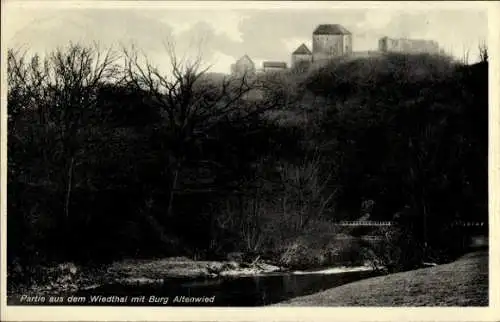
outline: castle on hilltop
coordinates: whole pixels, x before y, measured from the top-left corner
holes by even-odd
[[[379,40],[379,51],[384,52],[395,52],[418,53],[427,53],[436,54],[440,52],[439,44],[435,41],[431,40],[418,39],[394,38],[384,37]]]
[[[303,62],[311,63],[315,61],[327,60],[336,57],[348,55],[352,55],[352,34],[347,29],[340,25],[336,24],[321,24],[313,31],[312,38],[312,52],[305,44],[301,44],[292,54],[292,68]]]
[[[379,41],[377,50],[362,52],[357,52],[353,51],[353,46],[352,33],[344,27],[338,24],[320,24],[314,30],[312,34],[312,51],[303,42],[296,50],[291,53],[291,67],[296,68],[301,64],[307,65],[313,63],[324,61],[339,57],[362,57],[378,55],[394,52],[407,53],[429,53],[434,54],[440,52],[439,45],[437,42],[431,40],[409,39],[398,39],[386,37],[382,37]],[[260,72],[282,71],[287,69],[287,62],[264,61],[262,69],[256,69],[255,65],[248,55],[245,55],[231,66],[232,73],[237,75],[242,73],[253,74]]]

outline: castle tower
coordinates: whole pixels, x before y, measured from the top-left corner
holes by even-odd
[[[292,67],[296,67],[300,62],[311,62],[312,60],[312,53],[307,47],[305,44],[301,44],[292,54],[292,60],[291,58],[292,63]]]
[[[253,62],[249,56],[245,54],[244,56],[239,59],[233,64],[231,66],[231,74],[236,76],[253,75],[255,74],[256,70],[254,62]]]
[[[352,34],[342,26],[337,24],[321,24],[313,31],[313,42],[312,49],[313,61],[328,59],[335,57],[353,54],[352,53]]]

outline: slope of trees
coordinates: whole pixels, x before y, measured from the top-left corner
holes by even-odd
[[[341,151],[342,159],[337,162],[341,170],[337,178],[344,192],[338,198],[348,207],[358,207],[363,200],[375,200],[372,217],[377,219],[405,221],[405,225],[411,225],[411,233],[421,245],[431,244],[435,247],[451,247],[458,240],[439,240],[448,237],[442,234],[451,221],[461,219],[487,222],[487,189],[488,105],[487,100],[488,76],[488,65],[486,61],[470,66],[463,66],[444,56],[419,55],[413,56],[391,55],[370,60],[357,60],[337,66],[333,64],[310,76],[306,83],[310,90],[326,99],[326,112],[322,111],[322,119],[316,130],[316,140],[334,140],[329,149],[332,153]]]
[[[305,74],[296,72],[269,78],[211,78],[199,57],[191,61],[179,60],[170,47],[171,70],[166,75],[140,58],[134,49],[120,53],[72,44],[45,57],[29,57],[10,49],[8,56],[8,260],[24,266],[55,261],[105,262],[120,258],[183,255],[218,259],[235,250],[266,257],[288,264],[322,265],[340,260],[363,261],[363,245],[336,241],[331,237],[343,233],[332,224],[336,220],[359,218],[362,204],[373,203],[372,219],[397,220],[406,233],[393,235],[413,237],[387,247],[424,248],[421,257],[435,250],[451,252],[455,241],[443,233],[453,219],[487,220],[487,103],[488,61],[471,66],[460,65],[446,57],[423,55],[395,55],[330,64]],[[282,122],[275,113],[301,118],[302,122]],[[250,100],[248,93],[257,89],[263,96]]]

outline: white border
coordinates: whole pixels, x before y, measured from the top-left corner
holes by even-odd
[[[386,1],[358,1],[354,2],[350,1],[157,1],[153,0],[147,1],[121,1],[105,0],[97,1],[93,0],[73,1],[61,0],[57,1],[51,0],[38,1],[28,0],[11,0],[9,6],[20,8],[50,8],[57,7],[58,9],[65,8],[96,8],[103,9],[108,8],[115,9],[124,8],[157,9],[161,8],[178,9],[209,9],[213,10],[228,9],[261,9],[265,10],[276,9],[293,9],[310,10],[340,8],[346,9],[387,8],[395,8],[408,9],[410,5],[412,10],[461,9],[478,9],[478,7],[488,8],[492,8],[494,5],[487,1],[397,1],[392,2]]]
[[[354,9],[371,8],[403,8],[415,10],[462,9],[483,7],[489,11],[489,31],[488,44],[490,54],[489,87],[489,180],[490,200],[489,204],[490,240],[490,307],[486,308],[341,308],[278,308],[274,307],[254,308],[212,308],[108,307],[16,307],[6,306],[6,286],[5,282],[6,268],[6,189],[6,118],[6,66],[4,58],[1,65],[1,108],[0,117],[1,159],[0,176],[1,246],[1,263],[0,304],[1,320],[34,321],[104,320],[119,321],[246,321],[302,321],[307,320],[320,321],[324,320],[357,321],[413,321],[417,320],[448,321],[500,321],[499,293],[500,279],[498,272],[500,267],[499,234],[499,218],[494,215],[500,212],[500,203],[497,189],[500,179],[499,109],[500,105],[498,86],[500,82],[499,74],[500,64],[498,53],[500,48],[498,18],[500,11],[500,3],[495,1],[487,2],[480,1],[372,2],[317,2],[241,1],[237,2],[223,1],[143,1],[139,2],[129,1],[20,1],[8,0],[8,5],[2,0],[2,27],[4,23],[5,6],[29,8],[128,8],[155,9],[159,8],[209,10],[232,9],[295,9],[350,8]],[[2,40],[2,57],[6,57],[6,49]]]

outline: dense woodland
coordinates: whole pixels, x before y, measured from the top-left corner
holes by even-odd
[[[449,224],[455,220],[487,221],[488,81],[487,51],[483,50],[480,64],[467,65],[444,56],[395,54],[352,60],[335,60],[321,67],[296,69],[280,74],[237,78],[211,74],[199,57],[189,60],[177,59],[174,49],[166,48],[172,70],[162,73],[133,50],[115,51],[72,44],[44,56],[30,56],[17,49],[8,51],[8,262],[25,267],[54,262],[104,263],[125,258],[153,258],[184,255],[196,259],[223,259],[233,251],[266,258],[285,266],[330,265],[340,262],[361,262],[376,258],[409,267],[418,261],[450,258],[464,250]],[[371,220],[394,220],[398,226],[378,232],[387,238],[376,246],[338,236],[358,236],[367,232],[340,229],[333,224],[341,220],[357,220],[368,212]]]

